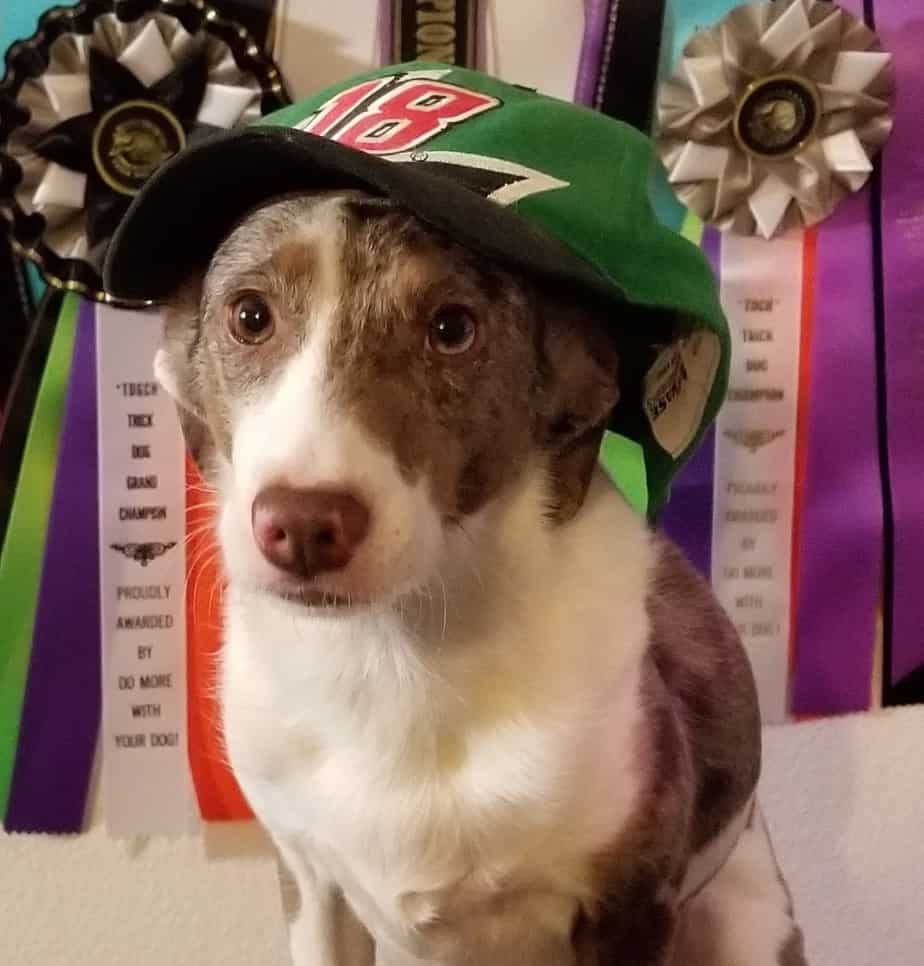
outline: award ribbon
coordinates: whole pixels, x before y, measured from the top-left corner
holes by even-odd
[[[756,670],[765,720],[782,721],[788,712],[787,681],[794,652],[793,706],[802,714],[832,709],[832,693],[841,706],[868,706],[876,575],[872,566],[850,584],[857,591],[845,607],[835,568],[824,567],[825,558],[842,550],[875,559],[877,506],[875,489],[867,485],[875,466],[875,436],[868,431],[873,414],[869,300],[830,300],[850,315],[845,348],[843,315],[829,314],[828,287],[835,283],[832,261],[849,248],[855,288],[871,290],[871,263],[863,261],[862,224],[843,234],[852,214],[838,212],[816,235],[797,228],[819,220],[866,181],[871,167],[868,158],[888,133],[889,59],[863,25],[831,4],[788,0],[769,6],[750,4],[728,11],[719,25],[688,40],[678,73],[663,87],[659,101],[661,153],[682,198],[727,230],[721,244],[722,303],[739,337],[736,370],[716,434],[713,488],[713,541],[707,552],[702,546],[702,521],[709,512],[707,457],[695,461],[696,478],[675,483],[678,507],[666,511],[665,524],[701,568],[707,558],[719,594],[742,633]],[[838,403],[816,391],[842,376],[848,363],[857,393],[848,409],[863,413],[856,438]],[[815,170],[818,182],[833,185],[818,206],[815,192],[777,188],[792,184],[787,152],[795,152],[802,170]],[[791,275],[761,278],[760,255],[731,232],[777,235],[762,256],[768,262],[789,263]],[[860,514],[856,523],[846,515],[832,528],[830,506],[832,487],[849,487]],[[828,611],[836,610],[845,635],[817,630]],[[830,673],[837,649],[839,664],[852,667],[832,689]],[[814,117],[813,85],[825,94]],[[737,89],[736,109],[729,114],[728,96]],[[789,246],[791,239],[801,239],[801,257]],[[779,449],[780,463],[765,457]],[[830,73],[813,75],[813,64]]]
[[[73,7],[56,7],[42,15],[37,33],[10,48],[2,87],[0,207],[10,222],[14,247],[42,269],[46,281],[109,305],[99,275],[108,240],[135,193],[162,163],[187,145],[286,103],[278,72],[246,30],[200,0],[178,3],[87,0]],[[112,376],[121,366],[121,387],[151,386],[158,319],[109,307],[99,310],[100,478],[101,587],[85,599],[102,601],[104,649],[104,791],[109,827],[119,835],[182,831],[188,824],[191,800],[186,745],[185,488],[185,454],[176,420],[160,414],[156,456],[142,439],[127,440],[126,429],[109,440],[106,406],[119,403]],[[68,599],[57,552],[46,554],[29,696],[17,766],[15,822],[24,830],[71,831],[83,810],[79,790],[85,788],[92,758],[85,751],[98,718],[98,688],[87,687],[80,728],[61,700],[57,711],[39,707],[62,693],[61,662],[41,631],[66,611]],[[80,447],[67,445],[70,429],[61,450],[50,534],[88,495],[67,484],[92,472]],[[70,662],[84,661],[74,680],[100,673],[99,621],[87,610],[74,623]],[[38,774],[66,773],[73,762],[68,803],[58,796],[58,808],[38,804]],[[158,521],[131,516],[135,508],[169,507],[176,538],[149,538]],[[91,377],[74,381],[73,412],[92,412],[97,390]],[[151,412],[113,412],[140,418],[129,429],[141,436]],[[122,573],[110,557],[120,552],[131,565]],[[143,501],[160,490],[170,494],[163,502]],[[95,568],[87,567],[73,582],[82,585]],[[267,3],[259,10],[261,25],[268,27]],[[159,670],[140,663],[161,661]]]
[[[100,623],[99,562],[95,554],[85,552],[97,542],[97,480],[95,311],[92,303],[81,300],[49,523],[36,619],[33,632],[31,659],[6,820],[7,831],[73,833],[81,831],[98,732],[100,711],[100,677],[98,665]]]

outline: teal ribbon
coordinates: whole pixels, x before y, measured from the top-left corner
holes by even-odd
[[[693,34],[701,29],[713,26],[726,16],[729,11],[741,5],[742,0],[668,0],[664,18],[664,31],[661,48],[662,55],[659,67],[659,85],[671,75],[679,62],[683,49]],[[662,223],[680,232],[684,226],[687,210],[678,200],[668,181],[665,169],[658,163],[650,179],[649,196],[656,215]]]
[[[36,32],[39,18],[52,5],[46,0],[8,0],[3,5],[2,16],[0,16],[0,52],[5,52],[14,42],[30,37]],[[27,269],[26,277],[35,303],[39,302],[46,289],[46,284],[36,266],[30,264]]]

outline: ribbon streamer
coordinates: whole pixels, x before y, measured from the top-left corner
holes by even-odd
[[[881,193],[881,232],[874,240],[881,246],[882,274],[877,287],[881,408],[886,515],[885,588],[883,622],[885,671],[884,698],[886,704],[924,700],[924,599],[919,584],[924,568],[924,516],[921,511],[922,481],[924,477],[924,394],[920,391],[924,348],[920,313],[924,298],[922,227],[921,128],[920,106],[924,93],[920,59],[924,28],[920,6],[911,0],[867,0],[868,11],[894,59],[899,96],[896,106],[896,131],[882,160]],[[878,183],[873,205],[880,199]]]
[[[721,299],[734,335],[734,352],[728,399],[716,422],[717,448],[714,497],[712,579],[716,594],[737,628],[754,668],[764,722],[781,723],[788,713],[788,663],[791,611],[791,564],[803,265],[803,237],[798,231],[775,240],[771,246],[759,239],[728,235],[723,239],[721,255]]]
[[[868,709],[870,702],[883,525],[881,491],[877,462],[876,388],[873,289],[874,258],[868,197],[850,198],[819,228],[816,257],[816,280],[805,448],[805,479],[797,554],[798,576],[792,695],[792,711],[798,715],[834,714]],[[861,0],[845,0],[844,7],[852,15],[862,15]]]
[[[6,226],[0,223],[0,317],[5,321],[0,335],[0,418],[6,403],[13,381],[17,365],[27,341],[35,309],[24,265],[13,249]]]
[[[103,796],[107,825],[111,835],[180,834],[190,829],[193,812],[187,752],[187,714],[185,580],[185,449],[173,401],[154,383],[151,363],[161,337],[162,319],[158,312],[132,313],[102,305],[97,308],[98,410],[100,513],[98,538],[101,578],[103,702]]]
[[[472,67],[477,63],[476,44],[477,40],[478,0],[382,0],[380,19],[385,63],[401,63],[417,60]]]
[[[247,820],[254,817],[228,765],[224,745],[217,685],[217,674],[223,619],[222,601],[224,582],[220,569],[220,556],[214,532],[214,518],[217,506],[215,493],[204,482],[191,459],[187,459],[187,574],[186,578],[189,758],[200,814],[205,821]]]
[[[93,303],[81,301],[58,462],[32,644],[31,658],[6,821],[7,831],[73,833],[81,831],[99,724],[100,706],[99,646],[100,636],[99,560],[85,551],[97,541],[97,470],[95,319]]]
[[[61,292],[49,292],[43,299],[30,327],[26,341],[22,350],[0,421],[0,547],[5,536],[15,496],[17,480],[33,414],[36,399],[44,372],[61,305]]]
[[[63,301],[35,406],[18,479],[12,510],[0,560],[0,625],[5,629],[0,638],[0,814],[5,816],[17,744],[35,618],[59,440],[75,335],[78,303],[76,297],[70,296]]]
[[[644,131],[648,132],[656,84],[665,0],[589,0],[585,5],[585,28],[575,91],[575,102],[587,105]]]

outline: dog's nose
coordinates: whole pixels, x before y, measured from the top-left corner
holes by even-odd
[[[255,540],[264,557],[272,564],[287,573],[300,578],[309,579],[321,573],[342,569],[348,564],[368,532],[369,512],[365,505],[349,493],[334,490],[298,489],[276,484],[261,491],[253,502],[252,524]]]

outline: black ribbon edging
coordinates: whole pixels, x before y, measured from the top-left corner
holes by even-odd
[[[0,425],[0,548],[4,542],[15,495],[22,458],[40,385],[45,369],[52,340],[61,309],[64,293],[57,289],[49,287],[39,306],[28,332],[13,379]]]
[[[653,105],[657,81],[665,4],[663,0],[611,0],[598,86],[592,106],[609,116],[629,124],[646,134],[650,132]]]
[[[276,0],[217,0],[213,0],[213,6],[221,12],[224,17],[242,25],[263,49],[267,49],[270,30],[275,13]]]
[[[0,413],[5,411],[17,364],[23,351],[35,310],[22,259],[14,252],[7,224],[0,223],[0,318],[3,322],[0,326]]]
[[[875,355],[877,382],[877,417],[883,517],[882,594],[882,683],[881,699],[884,707],[924,703],[924,667],[920,667],[898,682],[893,681],[895,538],[894,504],[891,479],[888,412],[885,289],[882,224],[882,191],[884,159],[882,153],[875,161],[870,180],[870,196],[874,297]],[[864,0],[864,21],[871,30],[876,31],[874,0]]]

